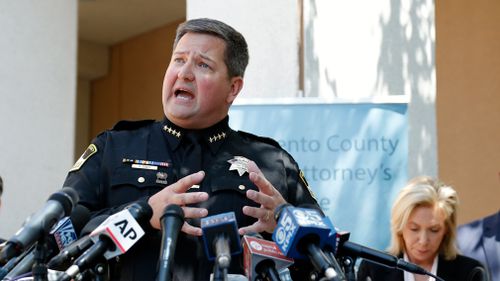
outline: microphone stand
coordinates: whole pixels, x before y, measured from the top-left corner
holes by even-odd
[[[344,256],[340,258],[341,260],[341,265],[343,268],[347,281],[357,281],[356,276],[354,268],[355,263],[355,259],[351,258],[353,257],[346,256]]]
[[[45,235],[42,235],[40,239],[37,242],[34,251],[34,263],[32,268],[33,280],[36,281],[48,281],[47,272],[46,258],[47,254],[47,245]]]
[[[227,268],[220,267],[216,261],[214,264],[213,276],[213,280],[211,281],[228,281],[227,270]]]
[[[109,280],[108,269],[107,263],[104,261],[105,262],[100,262],[93,268],[94,278],[93,280],[96,281],[107,281]]]

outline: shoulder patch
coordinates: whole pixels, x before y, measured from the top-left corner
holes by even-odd
[[[305,180],[305,176],[302,170],[300,170],[299,175],[299,177],[302,182],[308,190],[311,195],[313,199],[317,201],[317,198],[315,194],[311,189],[306,179]]]
[[[126,120],[122,120],[116,123],[112,128],[112,130],[120,131],[123,130],[132,130],[140,128],[153,123],[156,121],[152,119],[147,120],[132,121]]]
[[[69,171],[70,172],[76,171],[80,169],[86,161],[88,159],[94,154],[97,152],[97,148],[94,144],[90,144],[89,146],[75,163],[73,166]]]
[[[261,141],[262,142],[272,145],[276,147],[281,148],[281,147],[277,141],[271,138],[267,137],[258,136],[247,132],[242,131],[238,131],[239,134],[248,138]]]

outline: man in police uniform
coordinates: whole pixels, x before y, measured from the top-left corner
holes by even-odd
[[[214,264],[208,261],[203,248],[200,218],[231,211],[235,213],[240,235],[252,232],[264,233],[269,238],[276,225],[273,215],[275,208],[284,203],[318,205],[294,159],[273,140],[231,130],[228,125],[228,110],[242,88],[244,72],[249,59],[246,41],[240,33],[224,23],[209,19],[196,19],[185,22],[178,27],[172,57],[164,78],[162,99],[165,119],[161,121],[118,122],[112,130],[106,131],[97,136],[68,174],[65,185],[74,187],[80,194],[80,203],[99,214],[104,213],[112,214],[133,200],[147,200],[154,212],[150,222],[152,229],[129,251],[112,264],[112,280],[155,280],[161,235],[159,219],[167,205],[174,204],[182,206],[186,218],[177,245],[174,261],[174,280],[208,280]],[[233,257],[229,273],[242,274],[241,256]]]

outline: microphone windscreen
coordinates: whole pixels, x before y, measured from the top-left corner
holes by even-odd
[[[73,208],[70,217],[64,217],[54,226],[50,232],[53,236],[57,245],[59,250],[63,249],[78,239],[78,235],[83,227],[88,221],[90,216],[89,210],[83,206],[78,205]]]
[[[85,225],[89,222],[90,218],[90,212],[87,208],[83,206],[78,204],[73,209],[70,216],[71,221],[76,232],[76,233],[80,233]]]
[[[163,215],[160,218],[161,221],[165,216],[173,216],[180,217],[182,221],[183,219],[184,221],[184,213],[182,209],[179,205],[174,204],[170,204],[165,207]]]
[[[73,189],[68,187],[68,188],[60,190],[50,195],[50,196],[47,201],[55,201],[59,203],[62,208],[64,213],[62,216],[66,216],[69,215],[73,207],[75,201],[73,201],[76,197],[76,200],[78,196],[76,193]]]
[[[94,230],[110,216],[108,215],[99,215],[89,220],[87,224],[83,227],[80,233],[80,237],[82,237],[89,234]]]
[[[76,205],[79,200],[79,196],[77,191],[71,187],[63,187],[61,190],[61,192],[67,195],[71,201],[71,202],[73,206]]]
[[[153,214],[153,211],[151,207],[148,203],[147,201],[139,200],[138,200],[125,207],[130,213],[135,220],[143,227],[145,227],[149,224],[148,222],[151,218]]]

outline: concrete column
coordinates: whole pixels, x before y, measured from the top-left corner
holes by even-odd
[[[35,1],[21,0],[17,1],[0,1],[0,157],[0,175],[4,180],[4,191],[0,213],[0,237],[9,238],[21,225],[25,218],[42,207],[50,194],[61,188],[65,175],[73,163],[74,155],[76,76],[77,30],[77,0],[57,0]]]

